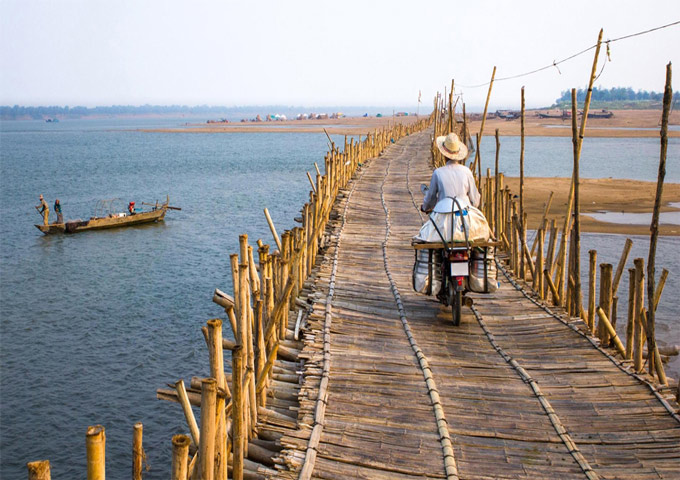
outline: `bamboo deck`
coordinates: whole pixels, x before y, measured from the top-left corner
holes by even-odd
[[[583,321],[567,318],[561,310],[551,311],[504,273],[499,273],[500,288],[495,294],[474,296],[474,307],[465,309],[461,326],[453,327],[450,312],[430,297],[415,294],[410,286],[413,251],[410,242],[422,223],[416,207],[420,200],[419,183],[429,181],[430,130],[406,137],[363,167],[337,203],[330,224],[330,240],[316,269],[303,288],[297,305],[307,305],[303,320],[302,343],[284,342],[293,351],[301,349],[298,361],[277,361],[267,404],[269,415],[259,416],[260,442],[280,443],[283,449],[268,468],[256,470],[266,478],[369,479],[449,478],[472,479],[525,478],[680,478],[680,418],[673,403],[603,350],[585,332]],[[292,334],[297,317],[291,311],[288,335]],[[319,395],[319,385],[328,383],[326,394]],[[301,369],[303,377],[298,381],[295,372]]]

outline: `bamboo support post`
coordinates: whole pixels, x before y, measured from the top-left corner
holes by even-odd
[[[536,258],[536,272],[543,272],[544,256],[544,230],[539,228],[538,234],[538,248]],[[537,291],[539,298],[544,299],[543,280],[543,276],[539,274],[536,275],[534,287]]]
[[[238,344],[232,353],[232,385],[233,389],[232,406],[232,438],[233,451],[232,478],[235,480],[243,480],[243,475],[244,443],[243,445],[244,430],[242,406],[243,400],[243,389],[242,385],[243,377],[243,361],[242,357],[243,353],[243,346]]]
[[[306,172],[307,176],[313,192],[316,193],[317,193],[317,189],[311,176],[309,172]]]
[[[481,162],[480,156],[479,145],[481,141],[483,134],[488,108],[491,93],[494,81],[496,70],[496,66],[494,66],[490,82],[484,109],[479,132],[478,143],[474,162],[472,170],[473,174],[477,170],[477,166],[478,162]],[[481,181],[481,177],[476,180],[480,183]]]
[[[620,355],[625,358],[626,353],[625,349],[618,336],[614,328],[608,319],[605,313],[601,307],[597,307],[597,313],[600,321],[598,325],[603,325],[615,346]]]
[[[172,457],[171,480],[187,480],[188,476],[188,462],[189,446],[191,442],[190,438],[188,436],[179,434],[172,437]]]
[[[612,294],[612,265],[604,263],[600,265],[600,287],[598,307],[602,309],[607,317],[609,318],[611,310]],[[609,333],[606,327],[602,322],[598,322],[598,337],[604,346],[609,345]]]
[[[666,78],[663,101],[663,106],[660,135],[661,139],[660,157],[654,206],[650,230],[650,243],[647,268],[647,287],[648,303],[647,338],[648,352],[652,352],[656,349],[655,328],[655,261],[660,207],[666,170],[666,160],[668,140],[668,125],[672,96],[672,73],[671,62],[666,65]],[[651,375],[654,371],[653,356],[649,354],[649,371]]]
[[[555,305],[559,304],[559,295],[555,286],[550,276],[549,271],[548,269],[544,269],[544,274],[545,282],[548,287],[550,292],[551,292],[553,299],[553,304]]]
[[[215,477],[214,467],[215,457],[215,444],[216,426],[215,421],[217,410],[216,406],[217,394],[217,381],[213,378],[206,378],[202,380],[201,397],[200,438],[198,453],[198,475],[201,480],[213,480]]]
[[[132,456],[133,460],[132,465],[132,480],[142,480],[142,465],[144,456],[143,443],[143,424],[140,422],[136,422],[133,428],[133,433]]]
[[[198,426],[186,391],[185,385],[183,380],[179,380],[175,383],[175,387],[178,396],[179,402],[182,407],[193,442],[197,447],[200,443],[200,435]]]
[[[224,370],[222,321],[219,319],[211,319],[207,323],[209,350],[210,371],[211,377],[216,380],[216,388],[224,392],[228,395],[231,395],[226,381]],[[216,429],[215,433],[214,474],[217,479],[222,479],[226,478],[227,440],[227,430],[225,412],[225,399],[223,395],[216,396]]]
[[[502,189],[499,169],[499,155],[500,149],[499,130],[496,128],[495,133],[496,148],[495,157],[495,178],[494,201],[494,210],[493,221],[496,237],[499,238],[502,232],[500,218],[500,189]]]
[[[634,260],[635,268],[635,293],[634,316],[635,322],[634,327],[633,350],[634,370],[639,373],[642,369],[642,332],[643,326],[642,321],[642,317],[644,301],[644,289],[643,285],[644,279],[644,261],[641,257]]]
[[[51,480],[50,464],[49,460],[41,460],[39,461],[27,462],[28,480]]]
[[[86,433],[87,468],[87,480],[105,480],[105,451],[106,441],[105,428],[99,424],[94,426],[89,426]]]
[[[265,208],[264,211],[265,216],[273,237],[276,244],[280,252],[282,250],[281,241],[276,231],[276,229],[274,225],[268,210],[269,209]]]
[[[540,225],[544,225],[548,217],[555,192],[551,191],[547,200],[544,206],[544,211],[541,220]],[[537,237],[534,238],[530,252],[533,255],[537,246]],[[554,268],[551,274],[554,272]]]
[[[579,139],[576,128],[577,124],[577,104],[576,89],[571,89],[572,105],[572,139],[574,156],[573,161],[574,206],[573,215],[573,223],[572,252],[573,256],[572,265],[572,269],[574,280],[574,288],[572,300],[575,306],[575,311],[579,312],[582,307],[581,302],[580,235],[580,171],[579,167],[580,161]]]
[[[525,93],[524,86],[521,87],[521,109],[520,118],[521,122],[520,139],[520,169],[519,192],[519,210],[520,230],[519,234],[520,238],[520,242],[522,245],[526,243],[526,224],[524,220],[524,164],[525,142]],[[523,255],[520,255],[519,276],[523,280],[526,275],[526,268]],[[519,251],[523,251],[523,247],[520,247]]]
[[[591,332],[594,332],[594,321],[596,305],[595,293],[596,287],[597,265],[597,250],[589,250],[589,272],[588,305],[588,309],[587,324]]]
[[[633,358],[633,342],[635,326],[635,299],[636,283],[635,281],[636,269],[628,269],[629,275],[628,309],[627,315],[626,338],[626,354],[625,358],[629,360]]]

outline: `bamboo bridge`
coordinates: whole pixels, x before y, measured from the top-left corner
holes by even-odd
[[[492,294],[469,294],[475,303],[465,309],[460,327],[452,326],[450,310],[431,297],[415,294],[410,283],[414,255],[410,240],[422,225],[419,184],[432,176],[431,127],[422,122],[411,127],[398,126],[346,145],[343,153],[333,147],[326,160],[326,175],[318,174],[298,227],[279,236],[270,221],[277,248],[271,255],[268,246],[258,240],[258,266],[246,235],[241,236],[241,252],[231,256],[234,296],[216,290],[213,301],[224,307],[236,341],[222,339],[222,321],[212,320],[203,328],[210,356],[212,379],[193,378],[188,389],[180,379],[173,389],[158,389],[159,398],[181,402],[192,435],[173,437],[173,479],[199,478],[298,479],[381,479],[612,478],[651,479],[680,477],[680,418],[672,389],[658,384],[618,348],[608,348],[586,316],[572,316],[511,270],[520,266],[511,251],[498,257],[500,289]],[[232,355],[230,382],[224,374],[223,350]],[[200,427],[193,415],[191,405],[201,406]]]

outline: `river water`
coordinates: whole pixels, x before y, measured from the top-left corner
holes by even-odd
[[[231,291],[228,254],[238,250],[238,235],[243,232],[272,244],[262,209],[267,206],[279,231],[290,228],[310,190],[304,171],[313,172],[313,162],[322,163],[327,144],[324,134],[295,133],[169,134],[139,132],[134,129],[175,126],[184,120],[95,120],[65,121],[55,124],[33,121],[0,123],[0,216],[4,228],[0,242],[0,478],[26,478],[26,461],[50,459],[53,479],[85,478],[85,435],[87,425],[104,424],[107,437],[107,471],[112,479],[130,475],[132,427],[137,420],[144,423],[144,444],[150,469],[145,479],[168,478],[172,434],[187,432],[180,406],[155,399],[155,389],[182,376],[208,375],[207,354],[199,326],[224,312],[210,301],[215,287]],[[51,207],[56,196],[61,200],[65,218],[89,218],[97,200],[118,197],[125,203],[162,200],[167,196],[182,211],[169,211],[163,224],[66,236],[44,236],[32,225],[42,220],[33,210],[42,192]],[[658,157],[658,139],[588,139],[584,147],[583,176],[655,180]],[[668,343],[679,343],[680,240],[666,237],[660,240],[658,266],[672,271],[659,309],[657,329]],[[568,138],[528,138],[526,169],[534,176],[570,176],[571,143]],[[601,261],[617,262],[625,237],[613,235],[584,235],[583,250],[597,248]],[[516,175],[519,141],[512,137],[502,137],[501,164],[507,175]],[[677,138],[671,140],[667,181],[680,181]],[[639,237],[630,256],[646,256],[647,238]],[[483,159],[493,159],[493,141],[487,138],[482,146]]]

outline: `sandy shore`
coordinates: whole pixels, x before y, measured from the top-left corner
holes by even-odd
[[[309,120],[292,120],[269,122],[243,122],[200,124],[189,124],[178,128],[146,129],[139,130],[146,132],[175,133],[235,133],[239,132],[256,133],[268,132],[291,133],[323,133],[324,129],[330,134],[341,135],[365,135],[379,129],[395,123],[410,124],[427,117],[406,116],[394,118],[390,117],[348,117],[337,119]]]
[[[337,119],[313,120],[292,120],[272,122],[238,122],[232,123],[190,124],[174,128],[152,129],[141,129],[146,132],[179,133],[293,132],[302,133],[323,133],[324,127],[330,134],[345,135],[363,135],[388,125],[396,121],[408,124],[416,121],[420,118],[414,116],[396,117],[348,117]],[[661,110],[613,110],[614,116],[609,119],[588,119],[586,133],[587,137],[659,137]],[[538,118],[536,109],[526,112],[525,131],[526,136],[546,136],[571,137],[571,120]],[[520,120],[488,119],[485,124],[484,136],[493,136],[496,129],[504,136],[520,135]],[[469,122],[469,129],[473,135],[479,131],[481,120]],[[670,120],[670,125],[680,125],[680,112],[673,111]],[[680,131],[669,131],[669,137],[680,137]]]
[[[634,225],[618,224],[598,221],[588,216],[588,213],[605,211],[633,213],[652,213],[657,183],[622,179],[582,179],[580,184],[581,208],[581,232],[610,233],[637,235],[649,235],[649,225]],[[551,191],[554,195],[549,217],[558,219],[558,226],[564,217],[571,178],[525,178],[525,208],[528,214],[529,228],[534,229],[538,226]],[[680,211],[668,204],[680,202],[680,184],[668,183],[664,185],[661,212]],[[659,230],[661,235],[680,236],[680,225],[661,225]],[[506,178],[506,183],[515,194],[519,194],[519,178]]]
[[[651,137],[658,138],[660,130],[661,110],[612,110],[614,116],[610,119],[588,118],[586,125],[586,137]],[[526,111],[525,124],[525,136],[545,136],[572,137],[571,119],[538,118],[537,111]],[[511,120],[497,119],[487,119],[485,123],[484,132],[485,137],[494,135],[496,129],[500,130],[498,135],[519,136],[521,132],[521,124],[520,119]],[[669,121],[670,125],[680,125],[680,112],[674,110],[671,114]],[[478,132],[481,124],[481,120],[470,122],[469,128],[472,135]],[[668,131],[669,137],[680,137],[680,131]]]

